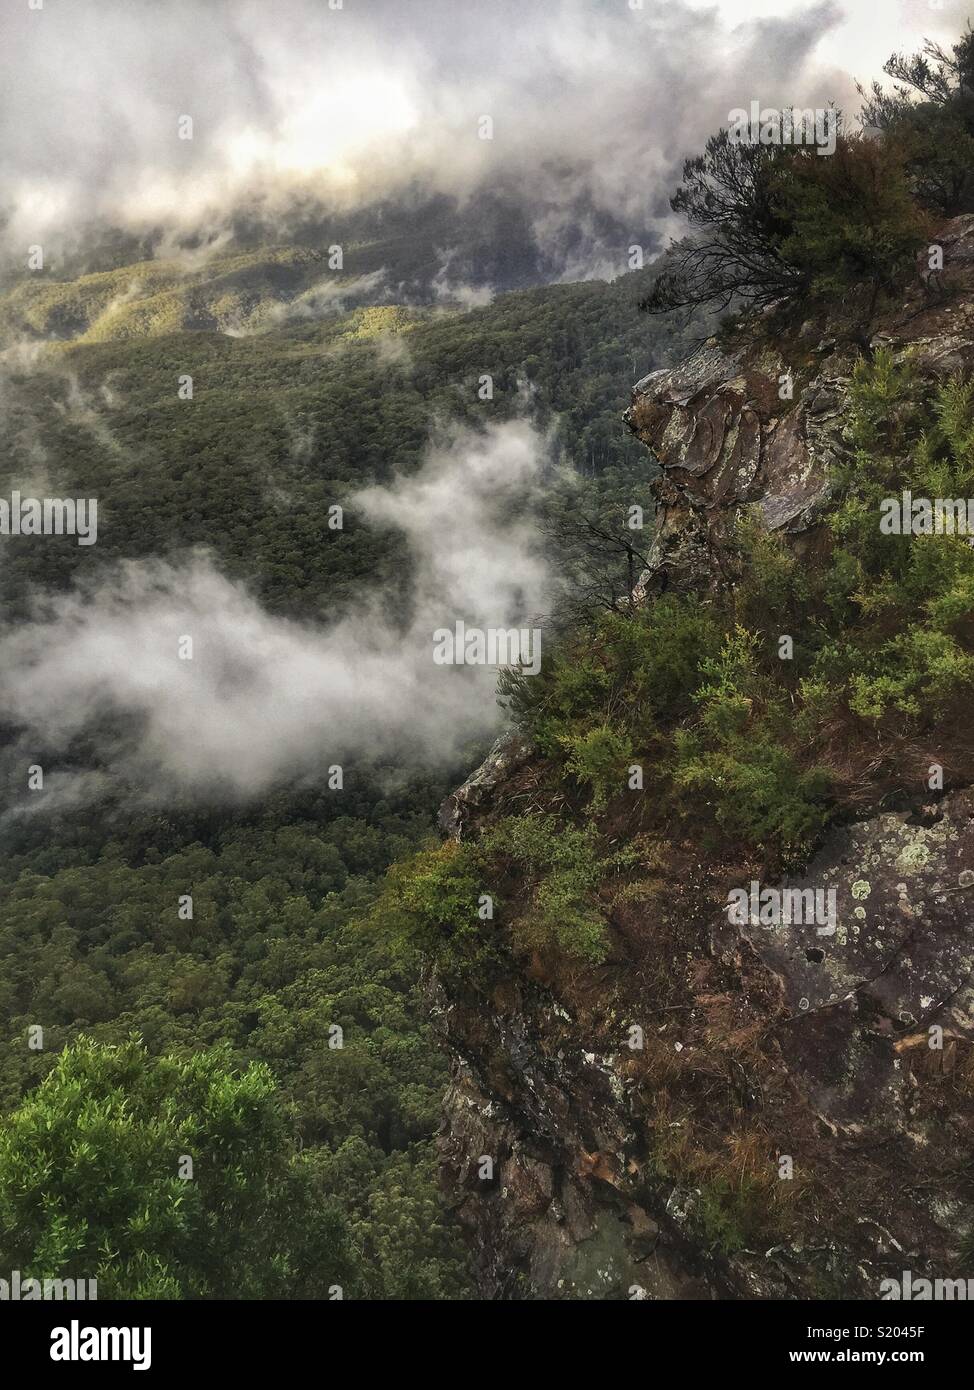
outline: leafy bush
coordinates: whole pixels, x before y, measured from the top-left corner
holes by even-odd
[[[578,828],[546,816],[506,818],[484,836],[481,849],[495,864],[504,863],[527,888],[527,902],[510,924],[513,941],[521,949],[542,950],[554,948],[571,957],[596,963],[604,958],[606,948],[605,919],[593,896],[599,885],[614,869],[618,860],[599,853],[597,832],[592,827]]]
[[[448,973],[459,975],[482,970],[494,953],[492,922],[481,919],[478,913],[479,900],[486,891],[480,847],[449,841],[430,847],[390,867],[382,895],[373,911],[372,922],[388,940],[416,950]]]
[[[908,363],[895,366],[889,353],[881,352],[874,363],[857,366],[850,389],[853,460],[837,477],[839,502],[829,522],[837,543],[826,585],[829,601],[846,629],[821,649],[811,677],[832,685],[859,717],[876,723],[892,712],[923,728],[970,699],[974,684],[974,655],[971,650],[974,591],[974,553],[965,536],[954,534],[889,535],[879,532],[880,503],[907,490],[919,498],[967,498],[974,490],[974,386],[954,380],[931,391],[918,382]]]
[[[526,726],[542,751],[555,756],[581,748],[587,736],[605,729],[608,734],[594,740],[591,751],[596,758],[611,745],[620,753],[634,741],[641,744],[653,738],[659,718],[670,718],[687,708],[704,660],[719,648],[722,626],[719,616],[704,602],[692,596],[665,595],[628,613],[604,613],[583,629],[574,629],[546,655],[540,677],[506,672],[501,681],[501,695],[513,717]]]
[[[326,1297],[331,1284],[341,1284],[350,1266],[341,1221],[334,1207],[315,1193],[310,1171],[288,1136],[268,1068],[255,1064],[238,1073],[218,1049],[188,1058],[150,1057],[137,1039],[115,1047],[82,1038],[62,1053],[54,1069],[14,1112],[0,1119],[0,1258],[5,1269],[19,1268],[25,1277],[95,1279],[102,1298]],[[191,1178],[179,1172],[186,1155],[194,1164]]]
[[[737,523],[736,538],[742,573],[739,581],[734,587],[735,616],[742,625],[780,625],[782,632],[787,631],[789,621],[803,611],[809,599],[809,585],[803,569],[791,547],[780,533],[771,533],[765,528],[758,509],[741,513]]]
[[[721,836],[755,843],[774,842],[789,856],[808,847],[826,816],[827,777],[819,770],[804,770],[788,748],[795,736],[794,715],[782,698],[780,661],[771,672],[762,669],[759,634],[734,626],[731,615],[698,599],[665,595],[630,616],[606,615],[591,634],[575,634],[553,653],[540,676],[508,682],[508,698],[512,709],[545,751],[564,760],[565,772],[591,788],[590,812],[597,815],[628,788],[624,770],[634,762],[652,769],[659,798],[667,798],[677,814],[698,815],[709,809],[712,829]],[[779,546],[749,522],[742,532],[742,553],[756,561],[747,566],[741,604],[767,616],[770,609],[797,602],[804,584]]]
[[[702,154],[685,161],[681,185],[670,199],[672,208],[687,221],[694,232],[671,249],[649,293],[640,302],[640,308],[656,314],[705,305],[719,312],[731,307],[758,308],[802,290],[802,275],[781,253],[781,243],[789,228],[776,207],[772,175],[779,151],[769,147],[732,142],[726,129],[709,138]]]
[[[916,251],[932,234],[932,225],[912,196],[903,165],[903,154],[895,142],[844,136],[838,140],[834,155],[822,158],[815,150],[791,149],[776,163],[772,179],[774,203],[788,229],[780,242],[780,255],[796,269],[808,294],[840,301],[864,298],[864,317],[869,324],[880,292],[893,290],[900,279],[912,271]]]
[[[693,695],[701,713],[692,726],[675,732],[675,787],[703,798],[712,808],[715,823],[724,834],[754,846],[773,841],[787,859],[796,858],[809,850],[827,817],[828,776],[822,768],[803,769],[789,747],[792,718],[778,694],[776,684],[760,670],[758,655],[759,636],[738,626],[728,635],[719,656],[704,665],[706,680]]]
[[[482,978],[498,955],[503,930],[516,951],[554,950],[567,957],[594,962],[604,958],[606,921],[596,897],[599,886],[623,864],[626,856],[602,854],[594,827],[578,828],[549,816],[506,817],[487,829],[476,842],[431,847],[389,871],[386,888],[372,915],[372,924],[400,949],[417,950],[444,974],[456,978]],[[483,895],[491,897],[492,917],[482,918],[477,907]],[[510,883],[510,895],[498,890]]]
[[[631,764],[633,749],[631,740],[608,726],[602,726],[577,736],[563,735],[563,743],[569,755],[567,763],[568,772],[592,789],[591,809],[594,813],[604,811],[611,796],[617,794],[625,784],[624,779],[627,766]]]

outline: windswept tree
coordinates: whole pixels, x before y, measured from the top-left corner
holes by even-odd
[[[858,341],[865,343],[880,299],[912,272],[916,253],[932,230],[928,219],[913,194],[905,167],[905,146],[892,139],[840,133],[832,155],[807,145],[754,145],[734,142],[726,130],[710,139],[706,154],[686,163],[682,185],[671,201],[675,211],[682,212],[696,232],[671,250],[669,263],[640,307],[655,312],[702,305],[751,311],[794,297],[819,298],[841,304]]]
[[[902,91],[912,91],[934,104],[948,105],[963,99],[969,114],[974,115],[971,100],[974,95],[974,31],[968,24],[968,29],[948,52],[941,45],[927,41],[919,53],[907,56],[894,53],[884,66],[884,71],[898,82]]]
[[[704,153],[685,161],[681,185],[671,199],[672,209],[684,217],[694,231],[672,248],[650,294],[639,305],[652,313],[707,305],[718,311],[734,305],[758,309],[799,290],[803,283],[800,271],[781,255],[781,244],[790,229],[776,206],[775,169],[781,158],[781,147],[735,142],[724,128],[708,140]]]
[[[916,252],[934,232],[929,218],[912,197],[904,171],[901,153],[892,142],[858,136],[840,139],[833,157],[821,158],[812,150],[795,150],[775,169],[775,204],[789,228],[779,248],[787,261],[800,269],[810,296],[844,303],[856,325],[859,340],[864,348],[882,295],[890,295],[914,270]]]
[[[894,81],[891,91],[875,80],[868,90],[860,85],[862,124],[899,146],[914,195],[926,207],[950,217],[974,209],[974,32],[969,28],[949,51],[929,40],[919,52],[909,55],[894,53],[884,66],[884,73]]]

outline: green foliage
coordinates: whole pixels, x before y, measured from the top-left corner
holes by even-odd
[[[834,155],[822,158],[815,150],[795,149],[777,162],[772,176],[773,200],[788,229],[779,246],[782,257],[799,271],[809,294],[839,301],[870,294],[891,290],[912,268],[916,252],[932,233],[932,226],[912,195],[903,165],[903,153],[894,141],[845,137],[839,138]]]
[[[707,139],[704,152],[685,161],[681,184],[671,198],[671,208],[689,223],[692,233],[670,249],[648,294],[641,300],[640,307],[653,313],[708,306],[720,314],[729,309],[751,311],[803,290],[802,275],[781,254],[781,241],[790,229],[776,205],[773,175],[779,152],[776,148],[732,140],[726,128]]]
[[[829,521],[837,543],[826,585],[832,607],[843,620],[844,630],[824,646],[812,668],[811,680],[829,683],[860,718],[879,723],[889,714],[904,716],[920,728],[946,718],[970,699],[974,673],[970,623],[974,598],[974,553],[962,534],[884,534],[879,527],[883,499],[899,499],[905,489],[918,499],[966,499],[974,490],[974,391],[970,383],[950,382],[931,392],[917,380],[908,363],[896,366],[888,353],[880,352],[874,363],[858,365],[851,386],[851,433],[856,455],[838,477],[839,502]]]
[[[450,840],[427,848],[390,868],[382,896],[372,914],[372,923],[388,941],[415,948],[444,971],[454,975],[482,972],[492,953],[491,924],[479,918],[479,899],[486,891],[482,874],[482,856],[477,848]]]
[[[761,144],[735,140],[723,129],[708,140],[704,153],[685,162],[681,186],[671,200],[673,208],[687,219],[694,232],[671,251],[642,307],[656,313],[703,306],[748,311],[786,300],[817,296],[854,310],[864,334],[882,293],[891,291],[911,271],[915,254],[932,230],[906,166],[907,151],[892,129],[877,140],[847,134],[840,129],[831,155],[804,145]]]
[[[568,753],[567,767],[569,772],[592,789],[591,809],[597,813],[605,810],[610,796],[614,795],[624,783],[625,771],[632,761],[633,747],[630,739],[607,726],[602,726],[578,735],[562,735],[562,742]]]
[[[797,856],[813,841],[826,816],[827,778],[820,769],[803,770],[789,747],[795,735],[794,715],[781,693],[781,662],[769,669],[769,640],[734,624],[728,614],[697,599],[666,595],[629,615],[604,615],[593,631],[570,636],[550,654],[540,676],[509,678],[506,689],[509,706],[545,752],[565,759],[565,772],[591,788],[590,812],[598,814],[627,789],[626,767],[638,762],[677,812],[710,824],[715,834],[752,843],[774,843],[785,856]],[[742,528],[741,545],[755,560],[747,566],[739,602],[765,617],[799,600],[805,585],[775,541],[756,531],[753,520]]]
[[[704,663],[704,683],[693,693],[701,714],[690,728],[675,731],[674,785],[710,808],[717,826],[729,837],[750,844],[775,843],[784,857],[793,860],[808,852],[827,817],[828,776],[822,768],[803,770],[788,746],[790,717],[774,683],[762,672],[759,661],[759,635],[738,626],[727,636],[719,656]]]
[[[801,625],[794,621],[807,604],[810,591],[808,581],[794,551],[780,533],[769,532],[764,526],[758,510],[742,513],[738,520],[736,540],[740,556],[741,576],[734,589],[735,615],[744,627],[777,626],[783,634]]]
[[[722,1178],[703,1185],[694,1196],[689,1218],[691,1228],[706,1249],[725,1256],[735,1254],[746,1249],[766,1234],[768,1222],[768,1194],[764,1187],[754,1182],[735,1182]]]
[[[235,1072],[226,1049],[180,1058],[167,1055],[152,1058],[137,1040],[111,1047],[83,1038],[62,1053],[52,1071],[13,1113],[0,1120],[0,1260],[26,1277],[96,1279],[101,1298],[324,1297],[347,1277],[349,1262],[339,1213],[315,1188],[308,1165],[296,1151],[274,1098],[274,1085],[267,1067],[255,1064]],[[186,1157],[193,1161],[191,1178],[179,1172]]]
[[[637,744],[651,739],[658,720],[680,714],[690,706],[690,696],[704,660],[719,647],[722,628],[720,617],[705,603],[693,597],[666,596],[636,608],[632,613],[603,613],[587,628],[572,632],[545,657],[540,677],[510,673],[501,680],[501,695],[514,718],[525,722],[542,751],[551,755],[575,748],[593,731],[614,729]]]
[[[921,205],[951,217],[974,209],[974,102],[971,81],[974,76],[974,34],[969,28],[949,50],[928,40],[920,52],[912,55],[893,54],[884,66],[885,73],[895,81],[893,91],[885,90],[880,82],[873,82],[869,91],[859,88],[864,99],[862,122],[882,132],[903,151],[905,167],[913,189]]]
[[[888,138],[902,146],[906,174],[921,206],[950,217],[971,211],[974,206],[974,129],[959,109],[924,104],[904,110],[896,120],[890,123]]]
[[[370,820],[335,814],[325,795],[281,798],[256,816],[177,818],[130,817],[124,829],[110,814],[104,827],[91,809],[86,825],[26,825],[15,853],[11,833],[0,889],[0,1005],[5,1022],[0,1093],[8,1110],[51,1069],[63,1047],[85,1032],[102,1044],[121,1045],[134,1027],[152,1052],[190,1058],[200,1047],[228,1044],[241,1068],[253,1059],[271,1069],[277,1083],[274,1098],[311,1167],[321,1202],[334,1208],[353,1237],[345,1288],[348,1296],[384,1298],[457,1296],[464,1289],[458,1243],[433,1181],[430,1143],[447,1074],[445,1061],[426,1027],[410,961],[396,961],[362,926],[388,863],[419,843],[444,788],[411,785],[383,803],[376,788],[346,789],[342,809],[370,811]],[[175,907],[188,885],[194,895],[194,920],[181,922]],[[44,1021],[44,1049],[34,1052],[26,1047],[27,1028]],[[399,1244],[399,1263],[380,1255],[389,1243]],[[334,1025],[343,1030],[343,1047],[332,1047]],[[391,1195],[377,1207],[372,1195],[380,1189]],[[405,1207],[397,1213],[393,1196],[400,1190]]]
[[[501,819],[475,841],[434,845],[389,869],[384,891],[371,915],[371,927],[397,952],[416,950],[448,978],[482,982],[508,942],[515,951],[553,951],[573,960],[596,962],[604,958],[606,920],[598,901],[598,888],[625,864],[625,855],[602,853],[599,836],[591,826],[580,828],[549,817],[528,815]],[[484,895],[491,899],[491,917],[481,917],[478,908]]]
[[[606,951],[605,918],[594,897],[600,884],[611,874],[618,861],[599,852],[598,836],[591,826],[580,828],[543,816],[505,817],[483,837],[479,849],[497,873],[498,864],[513,874],[526,897],[509,926],[516,946],[528,950],[555,949],[570,957],[594,963],[603,959]]]

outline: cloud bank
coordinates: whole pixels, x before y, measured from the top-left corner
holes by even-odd
[[[433,662],[433,632],[458,620],[481,628],[520,625],[546,608],[550,585],[529,505],[547,456],[547,442],[530,424],[516,419],[480,432],[454,431],[432,446],[419,472],[357,495],[349,509],[405,534],[413,559],[408,621],[395,623],[379,594],[327,627],[301,624],[270,616],[241,584],[231,582],[201,553],[183,567],[159,560],[125,563],[106,578],[65,596],[40,598],[32,621],[0,633],[0,704],[18,733],[15,760],[44,765],[53,802],[76,798],[98,785],[94,769],[59,777],[56,759],[96,725],[109,770],[151,800],[250,798],[276,785],[321,779],[325,768],[395,755],[398,764],[447,765],[469,739],[487,737],[497,724],[496,672],[486,667],[443,667]],[[192,660],[179,659],[180,642],[192,637]]]
[[[30,243],[48,244],[54,262],[93,219],[171,238],[176,229],[223,237],[234,218],[260,216],[283,227],[315,206],[350,208],[441,193],[462,200],[484,190],[526,203],[538,240],[555,252],[566,243],[574,274],[598,274],[624,263],[619,233],[648,246],[669,226],[666,196],[681,161],[736,107],[756,96],[767,104],[856,102],[848,68],[861,58],[869,78],[889,48],[958,31],[964,15],[958,0],[932,11],[922,0],[896,0],[879,7],[861,0],[720,0],[558,0],[532,5],[513,0],[344,0],[211,0],[74,0],[32,10],[25,4],[4,6],[0,39],[0,173],[7,253],[18,257]],[[179,139],[179,120],[192,117],[192,139]],[[492,139],[481,139],[485,115],[492,121]]]

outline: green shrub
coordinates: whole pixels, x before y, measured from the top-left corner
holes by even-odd
[[[448,973],[460,975],[482,970],[494,955],[493,922],[480,919],[479,902],[485,892],[484,861],[479,847],[448,840],[394,864],[388,872],[382,894],[372,913],[371,922],[393,943],[408,950],[415,950]]]
[[[962,534],[883,535],[879,525],[882,501],[908,490],[917,498],[967,498],[974,489],[974,387],[956,380],[933,390],[919,382],[908,360],[897,366],[888,352],[878,352],[875,362],[858,365],[851,384],[850,432],[855,449],[853,461],[838,473],[838,503],[829,521],[837,543],[825,582],[826,599],[843,630],[823,646],[813,666],[813,680],[831,686],[859,718],[877,723],[892,714],[920,727],[940,719],[974,694],[974,657],[971,652],[971,617],[974,612],[974,552]]]
[[[601,729],[613,729],[620,740],[627,737],[642,745],[654,737],[659,720],[672,718],[690,707],[690,696],[697,683],[702,663],[720,647],[723,626],[719,614],[697,597],[666,595],[629,613],[605,613],[585,629],[574,629],[546,656],[540,675],[532,677],[510,672],[501,679],[501,696],[513,716],[543,753],[555,756],[573,752],[586,736]]]
[[[785,300],[818,296],[855,311],[864,334],[882,293],[891,291],[912,271],[914,254],[930,238],[932,226],[907,169],[908,150],[894,132],[878,140],[838,132],[835,151],[824,159],[818,149],[798,145],[766,146],[733,139],[725,128],[709,139],[702,154],[685,162],[681,186],[670,201],[694,232],[671,248],[649,294],[640,301],[640,307],[655,313],[711,304],[718,312],[732,307],[749,312]]]
[[[568,956],[596,963],[604,958],[606,949],[605,919],[594,896],[601,882],[612,873],[618,861],[599,852],[597,832],[591,827],[577,828],[547,816],[526,816],[503,819],[485,835],[480,848],[495,864],[504,863],[527,888],[527,901],[509,927],[516,946],[530,950],[557,949]]]
[[[578,828],[546,816],[508,817],[487,828],[478,841],[460,844],[451,841],[429,848],[390,868],[382,894],[369,921],[398,951],[418,952],[446,974],[459,978],[482,978],[500,951],[500,931],[507,931],[515,950],[554,950],[572,958],[596,962],[605,956],[605,919],[596,897],[600,884],[623,865],[626,856],[601,854],[598,834],[592,827]],[[484,894],[491,898],[492,917],[481,918],[478,906]],[[510,896],[501,891],[508,880],[513,887]]]
[[[705,663],[706,682],[693,695],[701,711],[692,726],[676,731],[674,778],[677,788],[703,799],[711,810],[715,824],[728,837],[754,845],[776,844],[789,860],[807,853],[826,820],[829,779],[823,768],[804,769],[788,745],[793,735],[791,715],[777,696],[775,682],[759,669],[759,636],[739,626],[727,636],[720,656]]]
[[[797,557],[781,534],[768,532],[758,509],[750,509],[739,517],[736,530],[736,540],[743,573],[741,579],[734,589],[735,613],[738,622],[745,626],[770,628],[776,624],[782,633],[791,630],[809,600],[809,585]]]
[[[799,271],[811,294],[841,302],[865,296],[869,305],[865,317],[870,320],[878,292],[892,290],[912,270],[915,253],[932,236],[932,224],[913,196],[904,167],[903,152],[894,141],[842,135],[832,156],[823,159],[815,149],[796,147],[775,163],[772,178],[772,202],[788,229],[779,246],[781,257]]]
[[[562,743],[568,753],[567,768],[570,773],[593,790],[589,809],[595,812],[605,811],[609,798],[624,789],[626,769],[632,764],[633,748],[631,739],[604,725],[579,735],[562,735]]]

